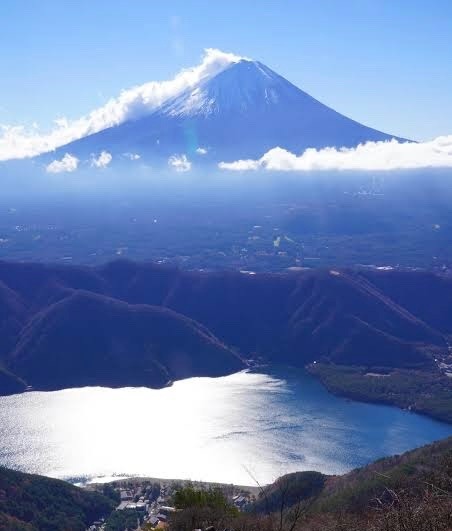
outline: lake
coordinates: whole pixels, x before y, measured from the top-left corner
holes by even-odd
[[[326,473],[342,473],[383,456],[401,452],[452,435],[452,427],[425,417],[387,406],[358,403],[331,395],[314,378],[300,370],[276,368],[267,373],[243,372],[220,378],[194,378],[177,382],[173,386],[159,390],[140,388],[109,389],[96,387],[49,392],[34,392],[0,398],[0,463],[9,467],[77,482],[104,480],[115,477],[143,475],[157,477],[254,484],[254,479],[267,484],[283,473],[300,470],[316,470]]]

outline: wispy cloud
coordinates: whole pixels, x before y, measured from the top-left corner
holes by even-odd
[[[196,153],[199,155],[206,155],[208,151],[207,148],[202,147],[198,147],[196,150]]]
[[[299,156],[279,147],[271,149],[259,159],[239,160],[232,162],[220,162],[219,167],[224,170],[239,171],[252,171],[263,169],[277,171],[349,170],[375,171],[428,168],[452,167],[452,135],[439,137],[430,141],[417,143],[411,142],[399,142],[395,140],[384,142],[368,142],[353,148],[341,148],[307,149]]]
[[[23,126],[0,125],[0,160],[31,157],[51,150],[88,135],[119,124],[127,120],[140,117],[159,106],[166,100],[195,85],[199,82],[215,75],[232,63],[240,61],[242,57],[215,49],[205,49],[201,63],[194,67],[182,70],[173,79],[165,81],[153,81],[122,91],[118,97],[110,99],[105,105],[74,121],[70,121],[63,117],[55,120],[55,126],[50,132],[41,133],[33,127],[29,130]]]
[[[174,54],[181,57],[184,53],[185,49],[184,39],[182,29],[182,17],[175,15],[170,17],[171,46],[172,50]]]
[[[108,166],[112,160],[112,156],[109,152],[105,151],[102,151],[99,155],[98,157],[93,157],[91,160],[91,166],[93,167],[100,168],[104,168]]]
[[[128,159],[132,161],[135,161],[140,159],[141,158],[140,154],[136,153],[124,153],[123,156]]]
[[[186,172],[191,170],[191,162],[190,162],[185,154],[181,155],[172,155],[168,160],[168,165],[173,169],[178,172]]]
[[[55,173],[72,172],[76,170],[78,166],[79,162],[78,158],[68,153],[66,153],[61,160],[55,160],[46,166],[46,171],[49,173]]]

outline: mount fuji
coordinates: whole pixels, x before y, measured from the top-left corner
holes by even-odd
[[[54,158],[69,153],[81,158],[106,150],[115,157],[125,153],[137,153],[145,160],[164,160],[176,153],[212,162],[260,157],[268,150],[277,146],[298,153],[310,147],[319,149],[326,147],[352,147],[367,141],[383,141],[398,138],[363,125],[337,112],[318,101],[260,62],[243,59],[228,66],[217,74],[178,94],[144,116],[113,126],[60,147],[51,154]]]

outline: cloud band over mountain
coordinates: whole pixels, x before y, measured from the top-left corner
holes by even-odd
[[[23,126],[15,126],[0,124],[0,160],[18,159],[32,157],[49,151],[83,137],[120,124],[130,119],[136,119],[148,113],[168,99],[193,86],[217,74],[232,63],[239,62],[242,57],[215,49],[207,48],[204,53],[201,63],[197,66],[180,71],[173,79],[165,81],[153,81],[122,91],[118,97],[110,99],[105,105],[74,121],[68,121],[65,117],[55,120],[55,128],[47,133],[42,133],[36,128],[28,129]]]
[[[438,137],[430,141],[416,143],[412,142],[400,142],[396,140],[376,142],[369,141],[354,148],[328,148],[320,149],[308,148],[300,156],[279,147],[271,149],[258,159],[239,160],[231,162],[220,162],[218,166],[221,170],[238,171],[255,171],[259,170],[278,171],[332,171],[336,170],[381,171],[426,168],[452,167],[452,135]]]

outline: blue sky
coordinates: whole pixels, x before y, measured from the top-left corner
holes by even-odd
[[[354,119],[390,133],[416,139],[424,139],[450,133],[452,128],[452,2],[448,0],[421,1],[367,0],[220,1],[194,0],[164,2],[155,0],[42,0],[38,2],[23,0],[1,0],[0,7],[0,69],[2,76],[0,87],[0,124],[30,124],[37,121],[41,127],[51,126],[53,119],[63,116],[73,119],[99,106],[125,88],[151,80],[172,78],[181,68],[198,64],[204,48],[213,47],[258,59],[318,99]]]

